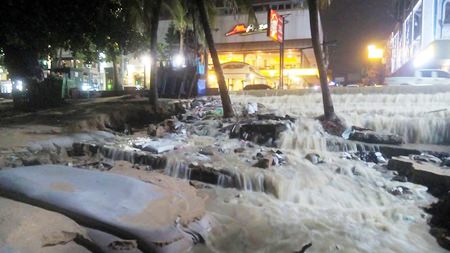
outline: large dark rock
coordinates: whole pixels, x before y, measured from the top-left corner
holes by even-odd
[[[394,134],[388,134],[380,133],[369,130],[355,130],[350,134],[349,138],[350,140],[359,141],[367,143],[380,144],[385,144],[398,145],[403,143],[403,139],[399,136]]]
[[[445,249],[450,250],[450,193],[447,193],[447,195],[443,196],[439,201],[426,210],[429,213],[433,215],[430,221],[430,225],[432,226],[431,232],[433,236],[435,236],[439,244]]]
[[[239,138],[243,140],[251,141],[260,145],[265,145],[270,147],[274,147],[278,146],[277,140],[278,140],[282,132],[288,129],[288,122],[270,122],[259,121],[252,123],[238,123],[234,125],[231,129],[229,134],[230,138]]]

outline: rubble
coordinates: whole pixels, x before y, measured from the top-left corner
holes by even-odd
[[[309,160],[312,164],[317,164],[325,162],[321,159],[320,155],[314,153],[310,153],[305,156],[305,159]]]
[[[408,181],[414,183],[423,185],[428,187],[430,193],[436,196],[439,196],[449,191],[450,187],[450,171],[443,169],[436,164],[430,162],[426,163],[412,160],[408,157],[401,156],[403,157],[396,157],[389,160],[388,165],[388,169],[397,171],[400,174],[398,175],[407,177]]]
[[[249,122],[236,123],[231,129],[229,133],[229,138],[239,138],[243,140],[248,140],[260,145],[264,145],[270,147],[277,147],[279,138],[281,133],[289,128],[289,124],[285,121],[255,121]]]
[[[403,139],[399,136],[394,134],[386,134],[364,129],[365,130],[357,130],[353,127],[352,131],[351,132],[348,136],[349,140],[365,142],[366,143],[381,144],[385,144],[398,145],[404,143]]]

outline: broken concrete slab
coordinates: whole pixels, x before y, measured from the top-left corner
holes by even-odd
[[[38,206],[64,214],[82,225],[100,230],[128,240],[136,240],[141,250],[145,252],[177,252],[186,251],[201,239],[205,232],[197,229],[207,229],[204,222],[191,230],[191,225],[185,226],[176,223],[176,217],[166,216],[160,213],[169,209],[182,207],[176,205],[176,193],[167,190],[162,187],[125,176],[104,172],[92,171],[77,169],[65,166],[49,165],[41,165],[5,170],[0,171],[0,195]]]
[[[437,166],[430,163],[420,163],[416,161],[412,160],[407,157],[402,156],[390,159],[388,163],[388,169],[397,171],[400,176],[406,176],[410,182],[423,185],[428,187],[430,193],[436,196],[440,196],[447,193],[450,189],[450,171]]]
[[[175,147],[179,145],[179,143],[168,139],[145,139],[143,140],[139,140],[135,142],[133,146],[136,148],[146,151],[154,153],[159,154],[166,152],[171,151],[175,149]]]

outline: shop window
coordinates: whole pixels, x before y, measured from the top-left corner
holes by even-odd
[[[450,24],[450,1],[447,1],[446,6],[445,4],[444,24]]]

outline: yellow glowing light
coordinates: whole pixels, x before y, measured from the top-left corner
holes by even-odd
[[[317,68],[300,68],[298,69],[292,69],[284,70],[285,74],[291,76],[316,76],[318,75],[318,71]]]
[[[369,45],[368,48],[368,58],[371,59],[381,59],[383,58],[384,50],[380,48],[378,48],[374,45]]]
[[[208,77],[208,81],[213,82],[217,82],[217,78],[216,78],[215,74],[209,74]]]

